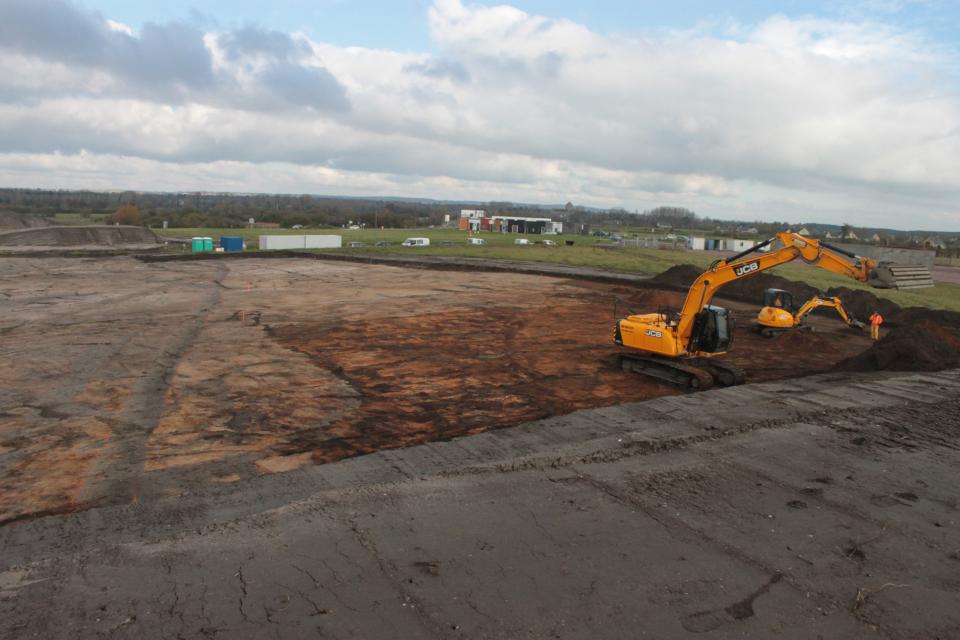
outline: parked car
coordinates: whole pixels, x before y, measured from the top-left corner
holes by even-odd
[[[375,243],[375,246],[379,247],[388,246],[391,244],[389,241],[382,240]]]
[[[486,240],[481,238],[469,237],[467,241],[469,245],[484,245],[486,244]]]
[[[557,246],[556,242],[552,240],[547,239],[542,241],[542,244],[546,246]]]
[[[401,246],[410,247],[424,247],[430,245],[430,239],[421,237],[412,237],[404,240],[401,244]]]
[[[357,241],[352,241],[348,243],[348,247],[353,248],[362,247],[367,246],[365,242]]]
[[[530,240],[523,238],[519,238],[521,239],[515,239],[514,244],[517,245],[531,245]]]

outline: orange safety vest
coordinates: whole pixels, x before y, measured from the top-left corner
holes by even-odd
[[[882,316],[878,313],[874,313],[870,318],[871,324],[878,326],[882,324],[883,320]]]

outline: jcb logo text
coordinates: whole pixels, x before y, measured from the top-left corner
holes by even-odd
[[[759,268],[759,262],[752,262],[741,266],[734,269],[735,275],[738,277],[743,276],[758,270]]]

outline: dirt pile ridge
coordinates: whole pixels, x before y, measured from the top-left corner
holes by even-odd
[[[901,307],[892,301],[878,297],[868,290],[856,290],[845,287],[836,287],[828,290],[825,295],[840,297],[848,313],[854,318],[863,322],[867,322],[872,314],[877,310],[885,319],[892,320],[901,311]]]
[[[960,366],[960,333],[957,329],[943,326],[932,319],[923,319],[916,322],[895,328],[864,352],[835,365],[837,370],[858,372],[887,370],[894,371],[936,371]]]
[[[891,300],[879,297],[870,291],[845,287],[832,287],[823,294],[830,297],[840,297],[848,314],[855,319],[866,323],[875,311],[879,311],[890,328],[906,326],[926,319],[949,327],[960,328],[960,313],[951,311],[929,309],[921,307],[903,308]],[[785,289],[793,294],[794,304],[798,306],[821,292],[808,284],[766,273],[741,279],[722,288],[718,297],[761,305],[764,291],[769,288]],[[685,291],[704,270],[692,265],[676,265],[647,281],[656,287]],[[814,309],[813,314],[834,315],[835,310],[827,308]]]
[[[0,230],[40,228],[49,226],[49,222],[41,217],[13,212],[8,210],[0,210]]]
[[[19,247],[36,246],[50,247],[95,245],[100,246],[159,244],[159,239],[152,231],[143,227],[127,226],[89,225],[87,226],[55,226],[0,232],[0,246],[15,246]]]
[[[819,290],[805,283],[794,281],[768,273],[762,273],[730,283],[722,288],[719,297],[750,303],[761,304],[766,288],[785,289],[793,294],[795,304],[799,305],[818,294]],[[703,273],[703,269],[688,264],[673,266],[648,281],[655,286],[681,290],[685,290]]]

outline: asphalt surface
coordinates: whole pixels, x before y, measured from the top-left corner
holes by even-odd
[[[960,371],[931,374],[824,375],[587,410],[507,429],[219,485],[144,502],[11,523],[0,530],[0,638],[247,638],[950,638],[960,636],[960,542],[956,471],[960,456]]]

